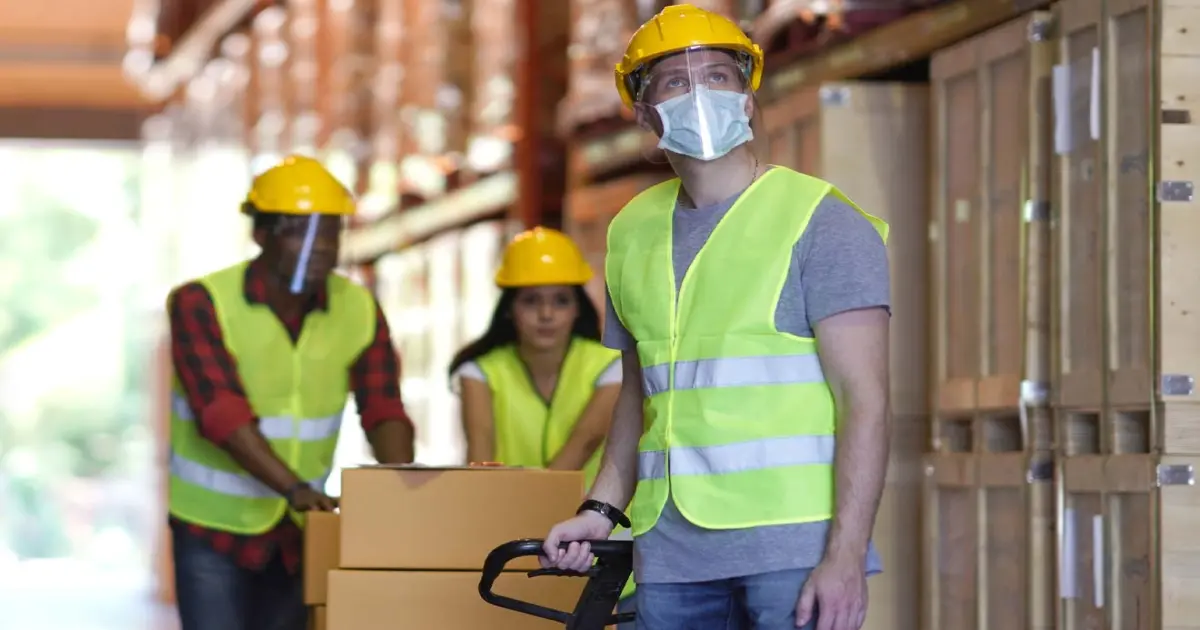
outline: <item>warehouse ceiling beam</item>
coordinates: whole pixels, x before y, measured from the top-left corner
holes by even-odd
[[[418,207],[404,209],[373,223],[350,229],[346,234],[341,247],[341,262],[346,265],[368,263],[400,248],[421,242],[444,231],[465,225],[503,213],[517,199],[518,179],[515,172],[505,171],[487,177]]]
[[[209,59],[221,40],[261,4],[258,0],[220,0],[211,6],[181,38],[173,44],[167,58],[154,62],[151,50],[131,50],[126,60],[125,68],[127,75],[148,98],[154,101],[166,100],[183,84],[195,76]],[[145,19],[144,14],[135,14],[131,20]]]

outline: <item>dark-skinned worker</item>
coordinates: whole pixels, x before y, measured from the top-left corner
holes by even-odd
[[[577,245],[566,235],[550,228],[536,227],[515,236],[504,251],[494,282],[502,290],[487,330],[458,353],[450,365],[451,381],[459,390],[468,462],[496,462],[508,465],[565,470],[582,470],[589,489],[595,479],[621,381],[620,353],[602,346],[598,311],[583,288],[594,274]],[[631,579],[621,597],[626,598],[634,591]]]
[[[576,516],[552,528],[546,539],[544,563],[571,570],[587,569],[592,555],[586,541],[606,538],[616,523],[633,522],[638,629],[652,630],[752,628],[756,630],[859,630],[866,616],[866,576],[881,566],[869,539],[884,483],[889,445],[888,337],[890,286],[885,242],[888,227],[826,181],[761,161],[752,142],[764,54],[735,23],[720,15],[682,4],[667,7],[635,32],[615,73],[617,90],[643,130],[655,134],[677,177],[641,192],[615,216],[609,227],[606,256],[607,308],[603,343],[622,352],[624,374],[600,473]]]
[[[174,379],[169,465],[169,507],[177,597],[182,630],[304,630],[307,624],[300,571],[304,512],[335,509],[337,500],[324,493],[348,396],[353,392],[363,427],[377,459],[384,463],[409,463],[413,456],[413,430],[399,394],[399,366],[384,315],[370,292],[335,271],[343,222],[356,210],[353,195],[316,160],[293,155],[255,178],[242,209],[253,221],[253,238],[262,250],[258,256],[177,287],[168,299]]]

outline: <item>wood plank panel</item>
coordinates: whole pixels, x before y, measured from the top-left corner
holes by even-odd
[[[1157,246],[1154,261],[1157,269],[1158,291],[1153,305],[1158,327],[1155,348],[1159,399],[1163,401],[1157,425],[1151,429],[1166,453],[1200,454],[1200,393],[1195,384],[1200,375],[1200,333],[1196,319],[1200,309],[1200,292],[1196,291],[1195,270],[1200,267],[1200,223],[1197,219],[1200,203],[1192,193],[1181,198],[1168,194],[1159,196],[1151,227]],[[1158,181],[1160,189],[1167,182],[1186,182],[1194,187],[1200,158],[1197,149],[1200,145],[1200,55],[1200,3],[1195,0],[1174,0],[1158,4],[1162,14],[1150,22],[1159,28],[1161,57],[1154,66],[1160,109],[1151,113],[1158,114],[1152,147],[1152,181]]]
[[[928,413],[928,300],[927,239],[929,110],[927,88],[903,84],[841,82],[800,90],[768,105],[764,112],[767,147],[755,146],[770,162],[827,179],[871,213],[890,223],[888,250],[892,277],[891,407],[896,415],[923,416]],[[872,159],[864,163],[863,149],[867,147]]]
[[[1157,457],[1152,455],[1071,456],[1062,461],[1060,475],[1064,496],[1058,557],[1059,569],[1059,596],[1063,601],[1060,612],[1060,626],[1066,630],[1103,627],[1115,630],[1139,630],[1143,628],[1188,628],[1192,625],[1160,625],[1162,606],[1155,576],[1160,562],[1155,548],[1157,499],[1155,495]]]
[[[973,628],[1000,630],[1048,629],[1054,627],[1054,524],[1053,459],[1049,452],[1028,453],[1018,451],[1002,453],[929,455],[926,459],[925,518],[925,608],[920,627],[932,630],[967,630]]]
[[[1049,311],[1047,218],[1049,203],[1049,145],[1044,134],[1050,115],[1051,38],[1053,14],[1037,11],[935,54],[931,61],[935,98],[935,223],[936,365],[935,401],[941,412],[1009,409],[1041,401],[1048,387]]]
[[[1104,332],[1103,327],[1104,245],[1103,195],[1105,175],[1100,145],[1092,103],[1099,86],[1093,84],[1093,60],[1101,45],[1102,4],[1091,0],[1064,0],[1060,5],[1060,65],[1057,69],[1055,149],[1059,157],[1057,172],[1059,180],[1055,232],[1055,321],[1056,337],[1054,398],[1059,405],[1066,407],[1101,407],[1104,402]]]
[[[1153,247],[1149,165],[1152,125],[1151,110],[1153,99],[1150,38],[1151,13],[1147,0],[1107,0],[1105,19],[1105,44],[1101,52],[1103,95],[1101,131],[1106,159],[1107,290],[1107,395],[1112,405],[1146,405],[1154,396],[1152,340],[1153,329],[1151,299],[1154,286],[1151,253]]]

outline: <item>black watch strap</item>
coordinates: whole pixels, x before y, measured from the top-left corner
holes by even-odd
[[[594,511],[606,517],[613,523],[614,527],[619,526],[627,528],[631,528],[631,522],[624,512],[618,508],[608,503],[590,499],[583,502],[577,511],[577,514],[587,511]]]
[[[304,481],[299,481],[288,488],[284,491],[283,495],[289,505],[293,503],[296,492],[309,486]]]

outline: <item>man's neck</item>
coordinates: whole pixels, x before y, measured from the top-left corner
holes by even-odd
[[[670,156],[672,166],[681,181],[682,188],[694,207],[704,207],[722,202],[742,192],[761,174],[758,161],[746,145],[742,145],[721,158],[709,161],[705,161],[679,156]]]

